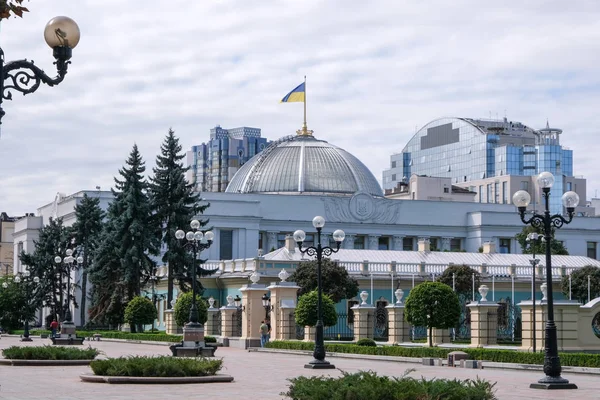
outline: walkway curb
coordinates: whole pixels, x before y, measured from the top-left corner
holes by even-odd
[[[352,359],[363,359],[377,361],[400,362],[407,363],[422,364],[422,358],[409,357],[391,356],[365,355],[361,354],[343,353],[327,352],[327,357],[332,357]],[[495,362],[481,360],[484,369],[520,370],[535,371],[543,372],[543,366],[535,364],[523,364]],[[249,348],[248,351],[251,352],[277,353],[282,354],[305,355],[312,355],[313,351],[280,349],[258,348]],[[596,375],[600,375],[600,368],[569,366],[562,366],[562,371],[566,373]]]
[[[212,376],[188,377],[138,377],[116,376],[99,376],[91,374],[83,374],[79,376],[83,382],[117,384],[189,384],[212,383],[220,383],[233,382],[234,378],[229,375],[219,374]]]

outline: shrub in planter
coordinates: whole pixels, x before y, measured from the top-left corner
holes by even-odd
[[[318,295],[317,291],[312,291],[299,297],[295,314],[296,322],[302,326],[315,326],[318,320],[317,311]],[[328,295],[322,294],[322,302],[323,322],[324,326],[333,326],[337,324],[337,313],[335,309],[335,305]]]
[[[290,380],[291,384],[288,392],[282,394],[294,400],[339,400],[358,399],[381,400],[491,400],[496,399],[494,392],[494,384],[479,379],[462,381],[458,380],[438,379],[429,380],[423,379],[416,379],[406,376],[413,370],[409,370],[402,376],[398,378],[392,378],[385,376],[379,376],[373,371],[366,372],[362,371],[353,374],[342,372],[342,377],[336,378],[319,376],[313,377],[301,376]]]
[[[130,357],[111,358],[104,360],[96,360],[91,363],[90,366],[95,375],[106,376],[154,377],[186,377],[209,376],[215,375],[222,367],[222,360],[203,358],[182,358],[166,356],[151,357],[139,356],[132,356]]]
[[[124,320],[131,325],[138,325],[151,324],[157,318],[157,312],[155,307],[151,300],[142,296],[136,296],[126,306],[124,316]]]
[[[190,311],[192,304],[192,293],[188,292],[179,297],[176,302],[174,310],[174,314],[175,320],[178,326],[183,326],[189,321],[189,317]],[[198,312],[198,322],[203,325],[208,319],[207,307],[207,302],[198,295],[196,295],[196,301]]]
[[[99,350],[89,347],[86,349],[58,346],[13,346],[2,350],[3,356],[8,359],[29,360],[91,360],[101,353]]]
[[[357,341],[356,345],[359,346],[377,347],[377,346],[376,342],[372,339],[368,338],[362,338]]]

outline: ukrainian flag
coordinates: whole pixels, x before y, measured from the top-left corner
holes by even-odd
[[[305,82],[304,82],[295,88],[284,97],[280,102],[305,102]]]

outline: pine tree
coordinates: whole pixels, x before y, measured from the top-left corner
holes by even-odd
[[[96,253],[94,268],[90,270],[90,278],[99,285],[92,295],[94,308],[89,316],[98,321],[122,322],[124,309],[127,302],[140,294],[142,285],[156,265],[151,255],[158,255],[158,242],[155,235],[154,219],[152,218],[150,204],[147,194],[147,183],[144,178],[145,166],[137,146],[135,144],[124,166],[119,172],[121,179],[115,178],[115,187],[112,191],[115,199],[108,208],[106,225],[101,237],[100,244]]]
[[[73,225],[72,229],[73,235],[78,246],[82,247],[84,260],[81,281],[81,292],[80,311],[81,325],[85,325],[86,315],[86,305],[87,289],[88,269],[94,253],[96,251],[102,230],[102,220],[104,217],[104,213],[100,207],[100,203],[99,199],[90,197],[85,193],[80,203],[75,206],[75,211],[76,221]]]
[[[34,242],[34,253],[28,253],[22,252],[19,256],[22,264],[27,265],[31,275],[40,277],[39,295],[41,300],[52,309],[52,314],[60,320],[64,320],[64,312],[63,305],[65,301],[64,295],[66,292],[66,284],[63,278],[68,272],[64,263],[55,263],[54,258],[58,255],[64,258],[64,253],[70,243],[71,237],[70,230],[63,226],[63,222],[61,218],[56,219],[50,218],[48,225],[44,226],[40,231],[38,240]]]
[[[157,233],[166,249],[161,260],[168,266],[168,281],[167,304],[170,304],[173,297],[173,286],[174,278],[178,277],[182,289],[187,290],[187,284],[191,283],[191,274],[187,272],[185,266],[191,264],[191,258],[175,237],[175,232],[179,229],[188,230],[190,221],[197,215],[202,213],[210,205],[206,204],[200,205],[201,200],[198,194],[194,192],[193,185],[186,182],[185,174],[190,168],[183,166],[182,161],[185,155],[173,130],[170,129],[161,147],[161,151],[156,160],[156,166],[153,170],[154,174],[149,187],[150,194],[154,216],[160,229]],[[206,276],[215,272],[197,267],[200,276]],[[207,224],[208,220],[200,221],[202,227]],[[203,264],[202,260],[196,262]]]

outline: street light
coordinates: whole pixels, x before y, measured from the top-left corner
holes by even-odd
[[[195,219],[190,222],[191,231],[186,233],[182,230],[177,230],[175,235],[181,242],[185,237],[186,243],[182,246],[189,248],[193,254],[192,267],[192,305],[190,310],[189,321],[186,325],[186,327],[193,328],[198,328],[203,326],[198,322],[198,312],[196,300],[196,283],[197,279],[196,264],[197,255],[202,250],[202,246],[206,243],[210,246],[214,238],[214,234],[209,231],[204,233],[199,230],[201,223]]]
[[[548,303],[547,320],[545,330],[545,352],[543,372],[547,375],[537,382],[530,385],[531,388],[550,389],[577,389],[576,385],[561,377],[561,367],[557,342],[557,331],[554,319],[552,279],[551,249],[552,229],[559,228],[572,221],[575,209],[579,202],[579,196],[574,191],[569,191],[563,194],[562,201],[567,211],[567,219],[560,214],[551,215],[549,207],[550,190],[554,182],[554,176],[548,172],[542,172],[537,179],[538,184],[542,189],[545,206],[545,210],[543,214],[534,213],[530,219],[525,218],[526,209],[531,199],[529,193],[523,190],[517,191],[513,197],[513,203],[517,206],[522,222],[537,229],[543,229],[544,237],[546,241],[545,251],[546,265],[547,305]]]
[[[313,226],[317,229],[317,245],[302,249],[302,244],[306,237],[306,233],[301,230],[295,231],[293,235],[295,243],[297,242],[299,249],[302,254],[306,254],[317,257],[317,267],[318,302],[317,307],[318,318],[316,326],[315,339],[315,348],[313,354],[314,359],[310,363],[305,364],[305,368],[320,369],[332,369],[336,367],[325,360],[325,352],[323,332],[322,301],[322,271],[321,273],[323,255],[328,256],[339,251],[341,244],[345,237],[345,233],[341,230],[336,230],[333,234],[333,238],[337,244],[335,249],[328,246],[323,247],[321,244],[321,231],[325,224],[325,219],[320,216],[315,216],[312,222]]]
[[[527,235],[526,241],[530,243],[530,247],[533,253],[533,257],[530,261],[532,268],[531,299],[532,297],[532,320],[533,328],[532,332],[533,346],[533,352],[536,352],[536,313],[536,268],[540,261],[541,260],[537,258],[535,253],[536,249],[535,247],[539,241],[545,242],[544,237],[540,235],[536,232],[532,232]]]
[[[51,78],[31,61],[25,59],[4,63],[4,51],[0,48],[0,124],[5,113],[1,107],[3,100],[12,100],[12,90],[20,91],[24,95],[35,92],[42,82],[50,86],[54,86],[62,82],[66,74],[72,53],[72,49],[76,47],[80,39],[80,31],[77,23],[68,17],[58,16],[51,19],[47,24],[44,31],[44,37],[46,42],[53,50],[58,76]]]
[[[157,300],[159,299],[163,299],[165,298],[165,294],[161,294],[157,295],[155,290],[155,286],[166,274],[164,273],[164,269],[158,269],[160,270],[154,272],[149,278],[151,282],[151,288],[152,302],[156,310],[157,306]],[[154,332],[155,328],[155,322],[153,318],[152,325],[152,332]]]
[[[65,311],[63,324],[72,324],[72,317],[70,308],[71,288],[71,271],[79,269],[83,265],[84,259],[81,254],[76,258],[73,256],[74,252],[72,249],[67,249],[65,252],[66,256],[62,259],[59,255],[55,256],[54,260],[56,264],[60,264],[61,262],[65,265],[67,273],[67,293],[64,307]]]
[[[269,312],[271,309],[271,301],[268,295],[265,293],[262,297],[262,304],[265,310],[265,319],[267,320],[271,319],[269,317]]]
[[[32,298],[34,294],[34,290],[40,282],[40,278],[36,276],[31,279],[31,275],[30,271],[26,269],[19,277],[19,275],[15,276],[14,281],[15,283],[20,284],[22,283],[25,290],[27,307],[28,308],[32,305]],[[29,328],[29,323],[28,310],[24,314],[24,332],[21,341],[33,341],[30,337]]]

